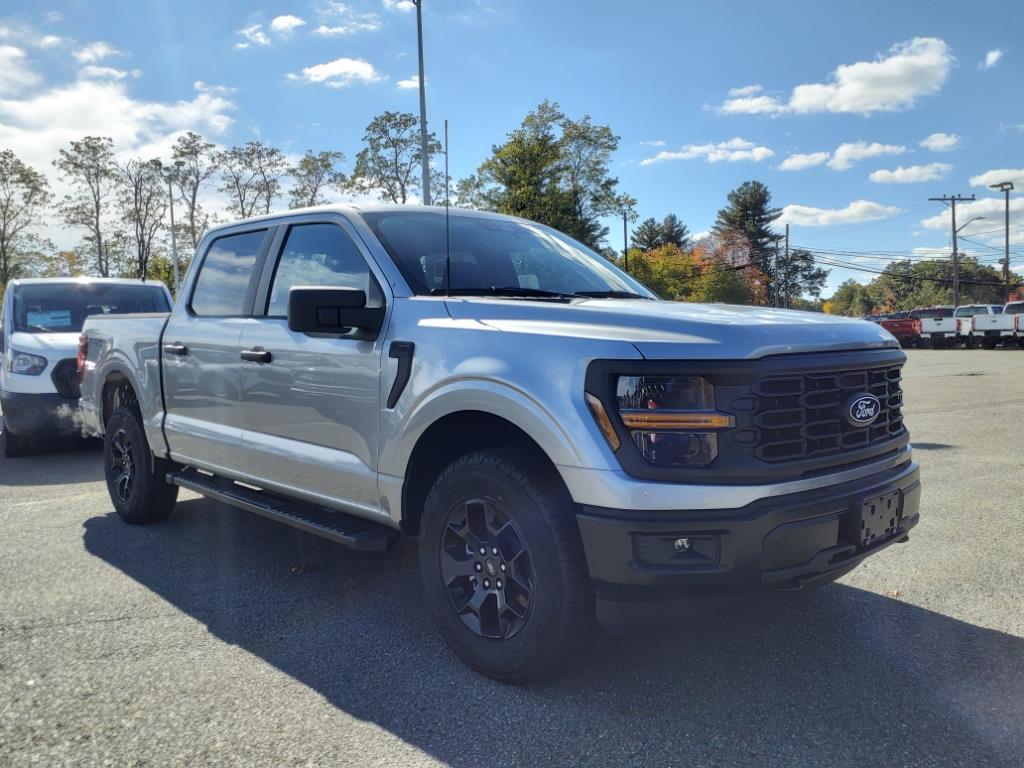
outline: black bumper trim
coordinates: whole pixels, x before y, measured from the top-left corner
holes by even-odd
[[[617,601],[638,601],[735,594],[765,590],[794,590],[833,580],[880,550],[906,539],[909,531],[919,520],[920,491],[919,468],[910,461],[885,472],[842,484],[757,501],[740,509],[642,512],[583,506],[577,517],[592,582],[598,599]],[[887,492],[898,492],[903,512],[894,533],[866,548],[850,540],[851,518],[860,514],[860,502]],[[676,554],[667,549],[674,538],[686,538],[689,550]],[[680,496],[685,498],[686,486],[680,486]]]

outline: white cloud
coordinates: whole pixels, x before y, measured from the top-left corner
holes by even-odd
[[[903,154],[906,150],[905,146],[882,144],[877,142],[869,143],[862,141],[840,144],[833,153],[831,158],[828,162],[828,166],[834,170],[847,170],[861,160],[882,155],[896,155]]]
[[[270,46],[271,42],[270,38],[263,30],[261,24],[254,24],[236,31],[246,40],[243,42],[238,42],[233,47],[237,49],[248,49],[251,45],[266,46]]]
[[[958,148],[960,139],[959,135],[938,132],[930,134],[918,144],[922,147],[935,152],[943,152]]]
[[[67,38],[52,34],[42,35],[31,26],[16,20],[5,20],[0,26],[0,40],[4,40],[30,47],[46,49],[55,47],[67,41]]]
[[[418,75],[415,74],[405,79],[400,80],[396,83],[396,87],[400,89],[418,89],[420,83]]]
[[[1019,169],[998,169],[990,170],[970,178],[970,185],[976,187],[986,187],[1008,181],[1013,183],[1016,188],[1020,189],[1024,188],[1024,168]]]
[[[62,44],[65,40],[63,37],[55,35],[46,35],[38,39],[39,48],[51,48]]]
[[[996,65],[1000,61],[1004,54],[1004,52],[1000,49],[996,48],[988,51],[983,60],[978,64],[979,69],[986,70],[990,69]]]
[[[825,151],[810,153],[803,154],[799,153],[791,154],[778,166],[778,170],[785,171],[796,171],[819,165],[824,163],[830,158],[830,153]]]
[[[89,44],[80,49],[73,52],[74,58],[81,63],[86,64],[94,64],[112,56],[121,55],[120,51],[104,41],[97,41]]]
[[[944,83],[954,59],[947,44],[939,38],[922,37],[895,44],[886,55],[873,60],[840,65],[834,70],[830,82],[795,85],[787,101],[769,96],[757,96],[750,93],[733,95],[722,104],[721,111],[728,114],[775,114],[828,112],[868,114],[881,111],[897,111],[914,106],[919,97],[938,92]]]
[[[709,164],[722,161],[733,162],[743,161],[760,162],[774,155],[771,149],[737,137],[727,141],[716,144],[690,145],[684,146],[680,151],[662,151],[653,156],[640,161],[643,166],[669,161],[704,158]]]
[[[953,168],[951,164],[936,162],[925,165],[914,165],[905,167],[901,166],[891,170],[881,169],[873,172],[868,176],[873,183],[913,183],[936,180],[942,178]]]
[[[827,209],[810,206],[790,204],[784,207],[778,223],[810,227],[827,226],[858,223],[889,218],[901,212],[898,207],[882,205],[876,202],[859,199],[840,209]]]
[[[0,96],[7,94],[12,94],[35,85],[39,82],[40,78],[30,67],[25,53],[22,49],[8,45],[0,45],[0,70],[3,74],[0,78]]]
[[[301,18],[290,14],[275,16],[270,23],[270,29],[276,34],[283,37],[288,37],[297,28],[305,25],[307,23]]]
[[[728,95],[731,97],[749,97],[762,91],[763,87],[758,84],[752,84],[746,86],[733,88],[728,91]]]
[[[299,80],[310,83],[321,83],[330,88],[343,88],[356,83],[372,83],[383,79],[371,63],[361,59],[342,57],[331,61],[305,68],[299,73],[291,73],[287,77],[292,80]]]
[[[995,244],[1002,244],[1004,236],[1003,232],[1005,209],[1005,197],[1000,193],[994,196],[979,199],[976,201],[957,204],[957,222],[959,226],[975,217],[984,217],[966,225],[962,234],[970,237],[973,233],[987,232],[985,239]],[[950,210],[944,207],[939,213],[920,221],[921,225],[927,229],[947,231],[950,229]],[[1011,229],[1024,224],[1024,197],[1010,197],[1010,223]]]
[[[361,32],[371,32],[379,30],[382,25],[381,17],[377,14],[372,12],[359,12],[346,4],[337,0],[331,0],[317,12],[322,22],[314,31],[318,35],[325,37],[347,36]]]
[[[647,140],[643,141],[640,141],[639,144],[641,146],[662,147],[666,146],[666,142],[662,140]]]
[[[111,67],[94,65],[86,65],[78,70],[78,77],[84,79],[113,80],[121,80],[127,77],[131,74],[136,77],[140,74],[138,70],[134,70],[130,73],[126,71]]]
[[[390,11],[410,12],[415,9],[415,3],[410,0],[382,0],[384,8]]]

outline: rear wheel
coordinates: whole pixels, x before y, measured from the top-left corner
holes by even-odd
[[[968,335],[970,336],[965,337],[964,342],[965,349],[975,349],[977,345],[976,344],[976,339],[972,335]]]
[[[457,459],[440,475],[428,496],[421,523],[420,566],[427,602],[447,643],[464,662],[480,673],[506,682],[524,683],[547,674],[564,661],[592,616],[593,598],[571,500],[557,482],[547,476],[544,466],[507,451],[482,451]]]
[[[108,490],[115,509],[122,519],[133,524],[157,522],[166,518],[173,511],[179,487],[166,483],[165,475],[173,466],[165,460],[152,458],[137,412],[131,408],[122,406],[117,408],[107,421],[104,442],[105,473]]]

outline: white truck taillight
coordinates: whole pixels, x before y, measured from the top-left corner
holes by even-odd
[[[82,381],[88,350],[88,337],[84,334],[80,334],[78,342],[77,363],[77,376],[80,383]]]

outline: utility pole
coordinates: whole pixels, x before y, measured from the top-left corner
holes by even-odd
[[[425,82],[422,25],[422,0],[413,0],[416,5],[418,46],[419,76],[420,123],[421,145],[422,183],[422,201],[424,205],[431,205],[430,182],[430,171],[429,167],[430,159],[429,153],[426,111]]]
[[[784,284],[785,292],[784,296],[785,308],[790,308],[790,292],[789,269],[789,224],[785,224],[785,245],[784,268]]]
[[[951,195],[929,198],[929,201],[935,201],[950,205],[951,209],[951,219],[953,274],[954,306],[959,306],[960,286],[960,269],[957,234],[960,230],[967,226],[968,222],[958,229],[956,223],[956,203],[975,201],[975,194],[968,197],[957,195]]]
[[[627,219],[628,211],[624,208],[622,214],[623,219],[624,261],[624,267],[627,274],[629,269],[628,248],[627,225]]]
[[[773,306],[777,309],[779,306],[779,298],[780,294],[779,279],[779,241],[777,237],[775,239],[774,277],[773,284]]]
[[[1010,299],[1010,270],[1009,266],[1010,260],[1010,251],[1009,228],[1010,193],[1014,188],[1014,184],[1009,181],[990,185],[990,188],[1003,191],[1005,195],[1005,251],[1003,267],[1003,276],[1005,289],[1005,297],[1004,301],[1008,303]]]

